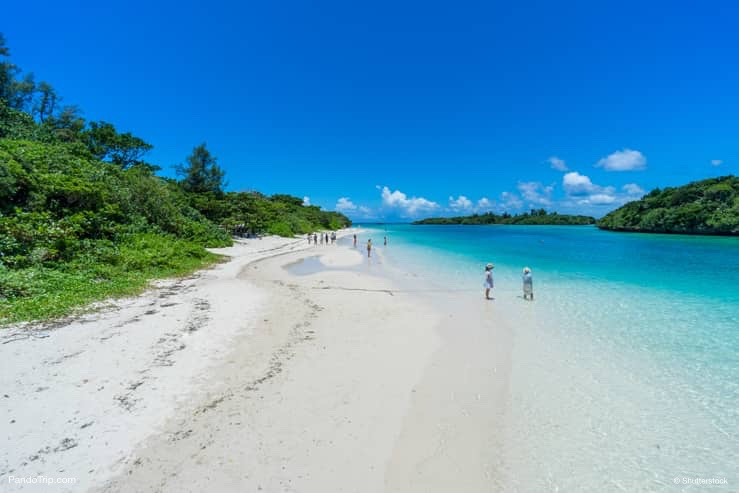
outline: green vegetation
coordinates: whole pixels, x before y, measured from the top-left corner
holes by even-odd
[[[318,230],[346,228],[351,222],[341,214],[303,206],[301,199],[287,195],[265,196],[257,192],[224,192],[224,173],[204,143],[194,148],[184,165],[177,166],[178,180],[156,176],[159,167],[143,160],[153,146],[128,132],[122,134],[110,122],[85,122],[76,106],[64,106],[52,86],[45,82],[36,83],[33,74],[24,74],[9,61],[9,52],[0,33],[0,323],[58,317],[92,301],[140,292],[152,278],[183,275],[219,260],[204,248],[231,245],[231,233],[271,233],[286,236]]]
[[[595,223],[595,219],[588,216],[559,214],[555,212],[549,213],[543,209],[536,210],[532,209],[529,213],[525,213],[514,215],[504,213],[500,215],[491,213],[479,214],[475,214],[470,216],[430,218],[413,222],[413,224],[420,225],[436,224],[437,225],[486,225],[497,224],[520,225],[586,225]]]
[[[654,190],[639,200],[628,203],[600,219],[597,224],[602,229],[621,231],[640,232],[723,235],[739,235],[739,179],[735,176],[724,176],[690,183],[680,187]]]

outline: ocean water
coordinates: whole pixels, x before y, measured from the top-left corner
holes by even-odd
[[[499,320],[509,326],[512,339],[505,351],[509,354],[504,411],[495,422],[495,444],[502,450],[491,451],[490,479],[494,490],[555,491],[739,491],[739,238],[703,237],[612,233],[588,226],[436,226],[374,225],[368,234],[381,251],[384,262],[403,271],[439,301],[478,300],[482,306],[484,265],[493,261],[495,283],[493,307],[499,308]],[[525,265],[533,270],[535,302],[524,301],[521,296],[521,271]],[[727,484],[694,486],[690,481],[715,478]],[[463,333],[490,330],[485,324],[471,325]],[[470,357],[485,358],[477,347]],[[389,236],[388,248],[381,247],[384,235]]]

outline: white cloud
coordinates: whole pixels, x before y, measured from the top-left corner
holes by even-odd
[[[482,212],[486,212],[490,210],[494,207],[494,203],[487,198],[486,197],[482,197],[477,201],[476,208],[477,210]]]
[[[568,168],[564,160],[554,156],[553,156],[547,159],[550,164],[551,168],[563,172],[568,170]]]
[[[501,192],[501,207],[504,211],[521,209],[523,206],[523,202],[519,196],[514,193],[506,192]]]
[[[588,176],[582,175],[577,172],[570,172],[563,176],[563,187],[567,195],[565,201],[560,204],[568,207],[577,205],[582,206],[599,206],[612,205],[617,206],[640,197],[644,194],[644,190],[638,185],[634,183],[629,183],[621,187],[622,192],[618,192],[614,186],[600,186],[593,183]]]
[[[628,195],[635,196],[641,196],[646,192],[641,187],[636,184],[632,183],[623,186],[622,188]]]
[[[723,160],[718,159],[714,159],[710,161],[713,166],[720,166],[722,163],[723,165]]]
[[[615,152],[604,158],[600,159],[596,165],[596,167],[602,167],[608,171],[621,171],[640,170],[646,168],[646,157],[639,151],[628,149],[623,149],[625,150]]]
[[[342,197],[337,200],[335,207],[336,211],[356,217],[360,217],[365,219],[372,218],[377,218],[377,213],[368,207],[353,203],[351,199],[347,197]]]
[[[305,206],[309,206],[310,204],[310,197],[306,196],[304,196],[303,199],[303,205]]]
[[[596,205],[600,205],[613,204],[617,199],[615,196],[604,193],[597,193],[589,196],[583,201],[586,203]]]
[[[405,215],[412,216],[420,212],[430,211],[439,208],[439,204],[421,197],[413,197],[409,198],[406,194],[398,190],[392,191],[385,185],[381,190],[382,201],[384,206],[392,208],[400,209],[401,213]]]
[[[449,197],[449,206],[452,210],[457,211],[467,211],[472,209],[472,203],[465,195],[461,195],[456,199],[452,196]]]
[[[566,193],[570,195],[582,195],[595,192],[597,188],[591,181],[588,176],[582,175],[575,171],[564,174],[562,184]]]
[[[545,206],[549,206],[552,204],[551,195],[554,188],[553,185],[545,186],[538,182],[519,182],[517,187],[523,198],[528,201],[533,205]]]
[[[356,211],[357,207],[348,197],[342,197],[338,199],[335,207],[336,211],[344,213]]]

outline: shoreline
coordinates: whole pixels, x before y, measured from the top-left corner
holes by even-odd
[[[240,274],[270,293],[263,321],[270,338],[246,337],[237,342],[225,363],[212,372],[212,380],[221,383],[192,397],[192,412],[169,421],[164,431],[143,443],[126,464],[125,471],[98,490],[107,492],[149,489],[154,483],[161,491],[175,491],[184,483],[195,489],[287,491],[447,491],[458,488],[475,492],[503,485],[505,422],[507,418],[512,328],[500,322],[493,306],[457,295],[445,301],[446,294],[407,288],[415,281],[398,279],[403,273],[386,265],[379,250],[368,263],[362,248],[355,250],[345,245],[267,258],[250,266]],[[300,274],[290,273],[296,262],[318,257],[326,269]],[[481,330],[459,331],[476,323]]]
[[[659,488],[669,484],[675,472],[689,471],[691,457],[731,477],[725,438],[731,439],[730,415],[703,409],[679,392],[689,380],[666,380],[661,363],[645,356],[638,339],[616,337],[633,323],[614,324],[605,309],[593,314],[578,290],[559,293],[542,277],[536,303],[525,302],[506,276],[496,277],[495,301],[485,302],[472,277],[463,289],[449,280],[453,259],[436,258],[433,252],[378,245],[369,261],[362,240],[354,250],[348,237],[336,245],[308,246],[306,239],[272,239],[235,244],[230,261],[190,279],[172,281],[115,311],[106,311],[49,333],[49,337],[0,344],[8,408],[0,410],[1,423],[11,446],[2,451],[0,473],[17,475],[73,476],[81,480],[73,490],[114,491],[173,491],[214,489],[220,491],[365,491],[422,492],[600,488],[611,489]],[[684,423],[700,423],[695,417],[712,418],[712,427],[701,430],[717,447],[697,446],[689,434],[677,435]],[[583,313],[608,331],[595,331],[592,325],[572,325],[562,310]],[[604,290],[615,308],[632,297]],[[605,342],[618,351],[618,357],[603,358]],[[653,292],[639,296],[647,305],[659,301]],[[680,448],[692,453],[678,456],[666,452]],[[363,231],[360,240],[378,235],[373,230]],[[614,415],[614,401],[627,412]],[[683,411],[669,420],[671,406]]]
[[[76,477],[74,489],[113,491],[149,488],[190,473],[194,485],[217,466],[228,470],[234,462],[221,460],[234,430],[224,431],[225,422],[236,423],[225,410],[249,408],[260,392],[259,400],[272,417],[259,425],[262,413],[239,419],[236,430],[249,426],[250,433],[261,434],[264,443],[275,433],[285,435],[270,451],[250,449],[252,434],[227,450],[254,454],[236,463],[256,465],[251,477],[224,476],[223,489],[272,484],[281,475],[284,437],[297,437],[306,431],[285,426],[296,417],[275,418],[282,399],[293,399],[294,409],[316,406],[301,422],[319,429],[313,438],[322,460],[302,462],[302,455],[296,452],[293,459],[303,472],[294,477],[287,473],[279,484],[310,477],[309,490],[337,487],[337,464],[363,477],[370,491],[383,489],[385,462],[391,457],[414,390],[441,341],[435,330],[439,317],[432,308],[410,294],[391,295],[396,286],[388,278],[360,270],[365,255],[345,246],[308,246],[306,239],[268,239],[243,242],[214,252],[233,256],[230,260],[188,278],[162,281],[139,297],[116,301],[116,307],[85,315],[45,331],[42,337],[15,338],[0,346],[5,406],[0,413],[1,429],[11,446],[4,448],[0,468],[2,477]],[[329,270],[303,276],[292,275],[282,266],[309,257],[319,257]],[[183,470],[178,468],[187,459],[178,452],[191,446],[189,458],[205,455]],[[356,450],[358,438],[367,457],[349,459]],[[182,485],[179,479],[166,484],[174,491]],[[216,486],[211,477],[199,486]],[[316,464],[327,466],[321,477]],[[305,392],[310,387],[321,399]],[[337,434],[337,425],[347,429]]]

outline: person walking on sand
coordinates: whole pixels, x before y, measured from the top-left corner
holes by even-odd
[[[325,233],[325,242],[327,246],[329,243],[329,237],[328,233]]]
[[[534,298],[533,293],[533,282],[531,270],[528,266],[523,269],[522,282],[523,280],[523,298],[526,300],[528,296],[532,302]]]
[[[317,238],[317,234],[315,233],[313,233],[313,244],[316,245],[318,244]]]
[[[371,252],[372,246],[371,239],[368,239],[367,246],[367,250],[368,258],[372,257],[371,256]]]
[[[494,266],[492,263],[487,263],[485,270],[485,278],[484,282],[485,294],[485,299],[490,300],[492,299],[489,294],[494,285],[492,273]]]
[[[353,236],[353,245],[355,249],[357,246],[357,236],[355,233]]]
[[[311,243],[312,235],[310,234],[307,235],[307,239],[309,246]]]

